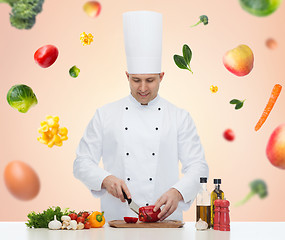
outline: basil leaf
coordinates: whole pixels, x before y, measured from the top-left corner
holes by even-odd
[[[175,56],[173,57],[176,64],[179,68],[184,69],[188,69],[187,64],[185,60],[182,56],[177,55],[173,55]]]
[[[187,65],[189,65],[192,57],[192,52],[190,48],[187,44],[184,44],[183,47],[183,56],[185,60]]]
[[[243,106],[243,102],[240,102],[236,104],[235,108],[236,110],[242,108]]]
[[[241,102],[240,100],[236,99],[232,99],[230,102],[230,104],[237,104]]]

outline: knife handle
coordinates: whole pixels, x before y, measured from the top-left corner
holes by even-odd
[[[126,199],[128,203],[129,205],[132,201],[132,199],[128,199],[127,195],[126,194],[122,188],[122,192],[123,194],[125,199]]]

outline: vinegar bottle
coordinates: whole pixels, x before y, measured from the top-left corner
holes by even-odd
[[[217,199],[224,199],[224,192],[220,189],[221,179],[214,179],[215,189],[212,191],[211,196],[211,221],[210,226],[213,227],[214,223],[214,214],[215,214],[214,210],[215,206],[214,205],[214,201]]]
[[[200,179],[201,189],[199,193],[197,194],[196,203],[196,221],[199,221],[200,218],[208,224],[208,228],[210,228],[211,214],[211,199],[210,194],[207,190],[207,178],[205,177],[201,177]]]

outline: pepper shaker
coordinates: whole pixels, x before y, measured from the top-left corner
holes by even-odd
[[[220,205],[220,231],[230,231],[230,223],[229,210],[229,206],[230,204],[228,200],[221,200]]]
[[[220,214],[221,206],[220,208],[221,202],[222,200],[220,199],[218,199],[214,201],[214,213],[215,211],[213,222],[213,229],[216,230],[220,230]]]

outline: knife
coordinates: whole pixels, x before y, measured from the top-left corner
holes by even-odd
[[[131,210],[135,212],[135,213],[139,215],[139,207],[131,198],[129,199],[123,189],[122,190],[123,194],[125,199],[126,199]]]

